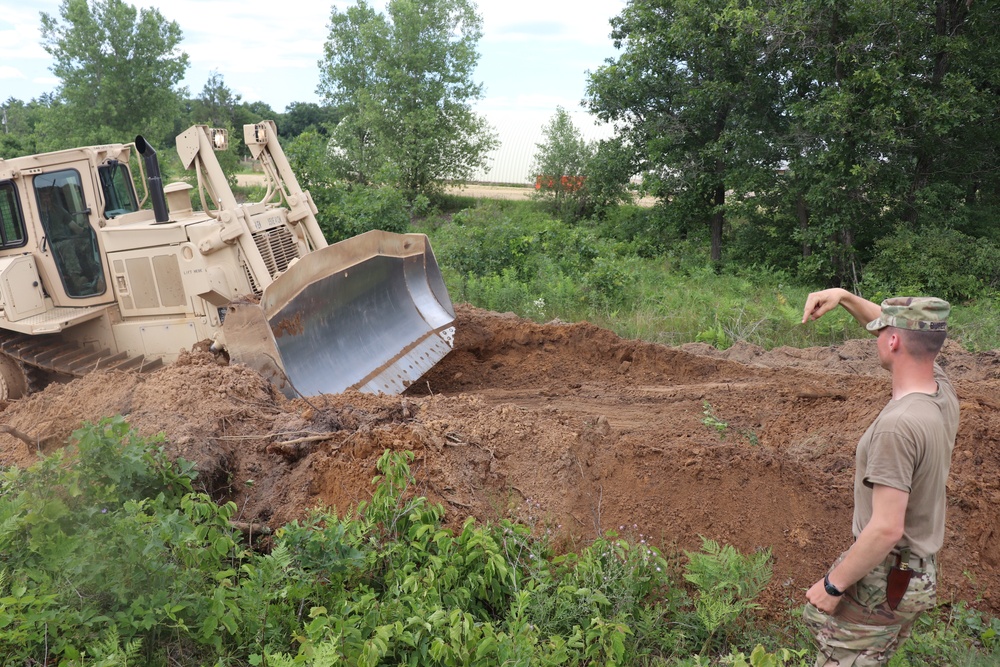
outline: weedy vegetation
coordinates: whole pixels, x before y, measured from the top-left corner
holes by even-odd
[[[139,438],[119,416],[76,430],[70,446],[25,469],[8,468],[0,481],[0,656],[2,665],[118,666],[191,664],[296,666],[347,665],[805,665],[809,643],[801,632],[759,624],[755,600],[771,576],[769,550],[748,555],[706,539],[700,551],[664,556],[654,546],[610,532],[573,553],[556,553],[546,534],[511,519],[481,524],[469,518],[456,533],[443,526],[444,509],[412,493],[411,453],[386,451],[379,461],[373,497],[342,516],[323,509],[277,530],[268,549],[252,549],[230,522],[237,508],[233,503],[218,504],[199,490],[193,464],[165,457],[161,440]],[[927,617],[893,665],[940,664],[985,665],[996,659],[998,622],[964,605],[953,605]]]
[[[677,229],[661,209],[619,206],[597,217],[569,222],[555,218],[536,201],[481,201],[455,212],[456,204],[442,197],[418,219],[413,228],[429,235],[453,299],[493,311],[512,312],[539,322],[586,320],[626,337],[673,345],[702,341],[723,350],[740,341],[769,349],[781,346],[804,347],[833,345],[868,335],[846,313],[837,311],[803,326],[802,307],[809,292],[823,287],[788,266],[763,262],[757,250],[734,244],[720,263],[709,260],[707,229]],[[949,335],[971,351],[1000,348],[1000,311],[996,281],[980,281],[975,289],[955,290],[953,280],[967,284],[966,271],[950,274],[939,266],[909,261],[909,255],[899,253],[900,271],[893,271],[893,253],[884,253],[868,278],[854,287],[860,294],[876,302],[899,293],[943,295],[953,300]]]

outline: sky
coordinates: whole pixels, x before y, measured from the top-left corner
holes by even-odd
[[[484,22],[476,80],[484,84],[484,97],[476,107],[496,124],[515,117],[522,122],[546,122],[560,105],[575,112],[586,92],[587,70],[596,70],[607,58],[617,56],[609,35],[609,19],[622,11],[627,0],[479,0],[478,7]],[[182,47],[191,62],[182,84],[196,97],[213,71],[218,71],[226,84],[246,102],[263,101],[281,113],[291,101],[317,102],[318,69],[332,6],[344,9],[354,2],[323,0],[293,0],[283,3],[270,0],[132,0],[136,7],[157,7],[166,18],[177,22],[183,33]],[[59,82],[50,72],[52,61],[41,45],[39,12],[57,16],[61,0],[0,0],[0,102],[12,97],[26,101],[55,90]],[[593,122],[587,115],[574,113],[579,125]],[[385,0],[373,0],[372,4],[381,11]]]

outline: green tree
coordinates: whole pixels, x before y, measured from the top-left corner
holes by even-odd
[[[737,204],[748,196],[752,172],[773,173],[779,157],[767,139],[778,116],[779,73],[770,68],[768,37],[760,30],[761,16],[752,4],[738,0],[631,0],[625,10],[611,21],[614,44],[623,53],[591,74],[586,105],[602,120],[616,124],[621,140],[634,148],[646,190],[669,204],[668,210],[682,230],[706,225],[710,231],[712,260],[720,261],[728,203],[727,192],[731,192]]]
[[[998,238],[992,220],[1000,203],[1000,108],[996,83],[1000,69],[1000,4],[968,0],[706,0],[631,0],[621,15],[612,20],[613,37],[622,54],[591,75],[587,104],[601,118],[616,124],[622,146],[632,146],[647,190],[669,204],[664,208],[678,231],[710,228],[712,259],[721,260],[724,235],[733,233],[747,259],[797,268],[810,279],[843,284],[860,280],[879,240],[902,229],[918,234],[925,228],[953,228],[974,237]]]
[[[212,71],[202,90],[201,94],[195,99],[192,112],[194,121],[216,127],[225,127],[231,129],[236,126],[239,119],[237,115],[241,104],[242,96],[231,90],[225,83],[222,75],[217,71]]]
[[[335,170],[336,162],[330,159],[327,140],[314,129],[305,132],[284,144],[286,155],[301,185],[310,191],[317,209],[317,218],[327,240],[333,243],[375,229],[400,233],[405,232],[409,224],[409,213],[405,199],[399,190],[390,186],[375,184],[352,183],[339,178]]]
[[[270,119],[280,119],[282,115],[274,110],[268,103],[261,101],[255,101],[251,102],[245,102],[241,104],[241,109],[250,117],[255,120]],[[291,136],[281,132],[282,136]]]
[[[49,149],[103,141],[122,141],[141,133],[155,141],[166,139],[173,127],[184,91],[178,88],[188,65],[188,56],[179,49],[182,36],[178,23],[169,21],[155,8],[138,9],[120,0],[64,0],[57,16],[41,13],[42,46],[55,59],[51,71],[62,81],[55,96],[63,103],[46,118]]]
[[[9,158],[39,153],[39,138],[37,128],[42,119],[54,102],[51,95],[44,95],[40,98],[27,102],[11,97],[0,105],[0,119],[2,123],[0,130],[0,157]]]
[[[788,181],[789,203],[794,205],[810,277],[838,283],[857,281],[878,240],[901,226],[914,231],[925,225],[970,229],[985,203],[996,204],[998,133],[997,77],[1000,61],[1000,8],[996,4],[958,0],[857,0],[829,3],[816,0],[801,0],[784,4],[771,29],[787,68],[785,109],[788,124],[784,139],[792,177]]]
[[[242,104],[242,97],[227,86],[221,74],[217,71],[212,71],[198,97],[188,101],[189,109],[186,122],[174,132],[179,133],[192,124],[203,124],[211,127],[224,129],[229,133],[230,139],[229,149],[215,153],[219,163],[231,186],[237,185],[236,176],[240,158],[250,158],[249,149],[242,140],[242,128],[244,123],[254,122],[261,118],[252,118]]]
[[[344,11],[333,9],[318,90],[328,104],[338,107],[344,114],[333,135],[346,172],[359,181],[386,181],[397,184],[411,197],[434,190],[442,179],[462,180],[484,165],[487,153],[497,142],[486,121],[472,111],[471,103],[482,97],[482,86],[471,79],[478,57],[477,45],[481,35],[481,19],[470,0],[390,0],[385,14],[377,12],[363,0]]]
[[[587,179],[587,193],[595,213],[602,217],[611,212],[613,208],[621,204],[633,202],[634,190],[631,179],[637,174],[636,157],[632,149],[619,136],[597,141],[594,155],[588,164]]]
[[[543,128],[544,141],[536,145],[537,151],[534,156],[529,177],[535,180],[538,196],[550,203],[555,212],[570,218],[577,218],[583,214],[588,201],[586,180],[589,174],[589,168],[595,154],[595,147],[585,140],[569,114],[563,107],[558,106],[555,114]]]
[[[330,128],[338,123],[341,117],[340,113],[336,108],[309,102],[292,102],[287,106],[279,129],[283,138],[294,138],[309,130],[313,130],[323,137],[328,136]]]

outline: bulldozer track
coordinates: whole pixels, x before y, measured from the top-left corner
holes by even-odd
[[[150,360],[141,355],[137,356],[129,356],[125,353],[114,353],[107,349],[97,349],[91,346],[86,346],[57,337],[35,336],[9,333],[0,337],[0,352],[18,361],[25,366],[72,377],[81,377],[89,373],[100,370],[132,370],[143,373],[157,369],[163,365],[162,359]]]

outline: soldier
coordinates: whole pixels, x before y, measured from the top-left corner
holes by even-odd
[[[909,636],[915,619],[936,604],[937,554],[944,541],[946,483],[959,420],[959,403],[951,383],[935,360],[944,342],[950,305],[941,299],[920,297],[896,297],[877,305],[839,288],[809,294],[804,310],[803,323],[816,319],[840,305],[876,336],[880,364],[892,373],[892,397],[857,444],[854,492],[853,545],[837,559],[826,575],[810,587],[803,616],[820,646],[815,666],[839,667],[885,665],[903,640]]]

